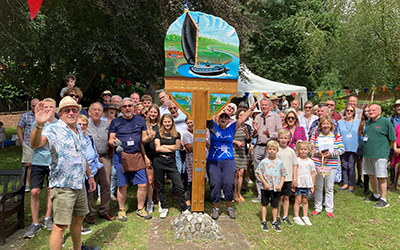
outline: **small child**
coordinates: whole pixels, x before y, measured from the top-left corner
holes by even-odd
[[[4,147],[4,143],[6,139],[6,131],[4,127],[3,126],[3,122],[0,121],[0,142],[2,146],[3,149]]]
[[[69,87],[71,88],[75,86],[76,79],[75,75],[67,75],[65,78],[65,82],[67,86],[62,89],[60,93],[61,99],[63,96],[63,94],[67,89]]]
[[[293,221],[299,225],[303,225],[312,226],[308,216],[308,197],[310,193],[314,193],[315,173],[315,165],[314,161],[309,158],[308,155],[311,151],[311,158],[314,151],[314,144],[307,141],[297,141],[296,146],[296,153],[300,155],[298,158],[298,176],[297,180],[298,184],[294,193],[296,197],[294,207],[294,216]],[[300,203],[302,203],[303,215],[302,220],[299,216]]]
[[[255,172],[259,177],[263,184],[261,191],[261,198],[262,210],[261,208],[262,220],[261,227],[263,231],[268,231],[268,228],[266,222],[267,207],[269,203],[271,204],[273,221],[272,226],[276,232],[282,232],[277,222],[278,207],[279,199],[286,174],[286,170],[282,162],[278,159],[276,155],[279,150],[279,144],[278,142],[270,140],[267,145],[268,158],[263,159],[259,164]]]
[[[282,200],[283,202],[283,216],[282,221],[288,225],[293,226],[288,217],[289,207],[289,198],[292,194],[292,190],[294,190],[297,186],[297,175],[298,161],[297,156],[295,152],[292,148],[288,147],[288,143],[290,139],[290,131],[285,129],[278,130],[278,136],[277,140],[278,140],[280,148],[278,154],[277,152],[277,157],[281,160],[285,167],[287,172],[287,175],[281,191],[281,196],[279,200],[278,213],[277,221],[279,226],[281,224],[280,215],[280,211]]]

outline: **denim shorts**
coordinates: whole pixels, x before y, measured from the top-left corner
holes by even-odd
[[[296,188],[295,193],[294,191],[294,195],[300,195],[309,196],[311,191],[311,189],[309,188]]]

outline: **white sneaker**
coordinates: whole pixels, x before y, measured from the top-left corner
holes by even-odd
[[[165,219],[167,216],[168,212],[168,208],[164,208],[166,209],[160,209],[162,210],[160,214],[160,218],[162,219]]]
[[[309,217],[302,217],[302,218],[304,222],[307,226],[312,226],[312,223],[310,222]]]
[[[146,208],[146,212],[150,213],[154,212],[153,211],[154,204],[153,201],[148,201],[147,204]]]
[[[162,212],[161,203],[159,200],[158,205],[158,210],[160,214]]]
[[[302,226],[306,225],[305,224],[300,217],[293,217],[293,221],[297,224]],[[308,217],[304,217],[302,218],[307,218],[308,220]]]

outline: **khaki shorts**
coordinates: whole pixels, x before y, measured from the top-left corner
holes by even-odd
[[[33,149],[24,142],[22,146],[22,158],[21,162],[25,164],[27,163],[31,163],[33,154]]]
[[[79,217],[84,216],[89,213],[86,189],[84,185],[83,189],[79,189],[61,188],[55,187],[50,189],[50,195],[53,205],[53,219],[55,224],[62,225],[70,225],[73,217]]]

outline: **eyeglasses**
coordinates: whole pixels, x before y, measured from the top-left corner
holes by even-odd
[[[83,126],[87,126],[89,124],[85,123],[76,123],[78,124],[82,127]]]
[[[286,117],[287,120],[296,120],[296,118],[294,117]]]
[[[129,105],[122,105],[123,108],[132,107],[134,106],[131,104],[127,104]]]
[[[72,111],[75,115],[76,114],[80,111],[77,109],[65,109],[61,112],[63,113],[66,114],[64,113],[68,114]]]
[[[305,106],[304,109],[312,109],[312,107],[310,106]]]
[[[75,98],[79,99],[81,97],[78,95],[70,94],[69,96],[73,98]]]
[[[169,109],[173,110],[177,110],[179,108],[175,107],[170,107]]]
[[[350,112],[353,113],[355,111],[353,110],[346,110],[346,112]]]

